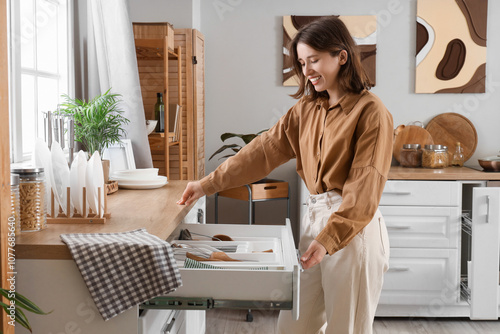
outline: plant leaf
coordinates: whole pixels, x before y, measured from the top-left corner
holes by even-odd
[[[244,135],[240,134],[230,133],[223,133],[220,137],[223,142],[228,139],[231,138],[236,137],[240,138]]]
[[[241,146],[237,144],[231,144],[229,145],[224,145],[211,155],[209,159],[210,160],[216,155],[222,152],[227,149],[232,148],[240,148],[241,150]]]

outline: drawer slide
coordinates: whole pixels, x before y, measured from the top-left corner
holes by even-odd
[[[244,309],[263,310],[292,310],[292,302],[286,301],[265,301],[243,300],[215,300],[211,297],[205,298],[193,298],[171,297],[157,297],[146,302],[140,305],[140,309],[144,310],[151,309],[170,309],[193,310],[204,310],[216,308]]]

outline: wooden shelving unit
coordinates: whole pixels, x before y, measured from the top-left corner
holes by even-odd
[[[165,110],[164,125],[165,133],[153,133],[149,135],[149,141],[154,167],[159,168],[159,174],[164,175],[171,180],[171,147],[177,147],[176,154],[179,172],[183,169],[183,157],[184,146],[182,141],[183,131],[181,125],[176,141],[171,140],[172,136],[168,131],[170,127],[169,120],[169,104],[174,102],[169,93],[169,73],[171,69],[169,66],[169,60],[176,60],[177,64],[177,80],[178,90],[176,103],[182,106],[182,47],[179,46],[174,49],[171,44],[172,40],[168,35],[161,39],[143,38],[136,38],[135,41],[138,64],[146,116],[147,119],[154,119],[154,104],[152,101],[156,102],[156,93],[162,92],[164,97]],[[179,179],[183,179],[183,174],[178,172]],[[182,112],[179,116],[182,125]],[[164,80],[159,80],[161,76]]]
[[[165,135],[153,134],[149,137],[154,166],[160,166],[163,175],[169,176],[172,180],[177,179],[190,180],[202,178],[205,174],[205,113],[204,74],[205,65],[204,56],[204,35],[194,29],[174,29],[168,22],[157,22],[147,23],[133,22],[133,29],[135,38],[138,43],[137,56],[142,94],[143,98],[146,119],[154,119],[154,107],[157,92],[164,92],[165,96],[164,100],[166,108],[170,104],[177,104],[181,106],[181,121],[180,125],[182,133],[178,135],[179,143],[169,143]],[[168,50],[168,60],[163,58],[164,49]],[[163,45],[150,41],[155,39],[162,41]],[[168,160],[166,154],[168,149]]]

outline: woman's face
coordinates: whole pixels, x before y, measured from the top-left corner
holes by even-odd
[[[299,42],[297,45],[298,60],[302,67],[302,71],[304,75],[313,85],[316,91],[320,92],[326,90],[331,96],[333,91],[339,88],[337,79],[340,68],[347,61],[347,55],[346,51],[341,51],[338,55],[333,56],[328,52],[322,51],[318,51],[306,44]]]

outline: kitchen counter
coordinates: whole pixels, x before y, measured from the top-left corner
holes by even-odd
[[[388,179],[391,180],[464,180],[487,181],[495,181],[500,180],[500,172],[486,172],[466,167],[450,167],[442,169],[416,168],[407,168],[399,166],[392,166],[389,173]]]
[[[108,210],[112,215],[105,224],[49,224],[47,229],[37,232],[25,232],[16,238],[16,253],[18,259],[72,259],[67,246],[60,240],[60,234],[69,233],[101,233],[122,232],[140,228],[145,228],[150,233],[164,239],[168,237],[188,212],[192,206],[180,206],[175,203],[181,196],[188,181],[170,181],[167,185],[159,189],[147,190],[130,190],[120,189],[117,193],[107,196]],[[388,180],[499,180],[500,180],[500,173],[485,172],[465,167],[450,167],[442,169],[408,168],[393,166],[390,170]]]
[[[49,224],[47,229],[36,232],[24,232],[16,238],[16,259],[61,259],[72,260],[68,247],[60,240],[60,234],[71,233],[100,233],[123,232],[141,228],[145,228],[149,233],[165,239],[169,236],[189,211],[193,205],[188,206],[175,204],[180,199],[188,181],[170,181],[167,185],[161,188],[150,190],[129,190],[121,189],[117,192],[107,196],[108,211],[112,216],[103,224]]]

